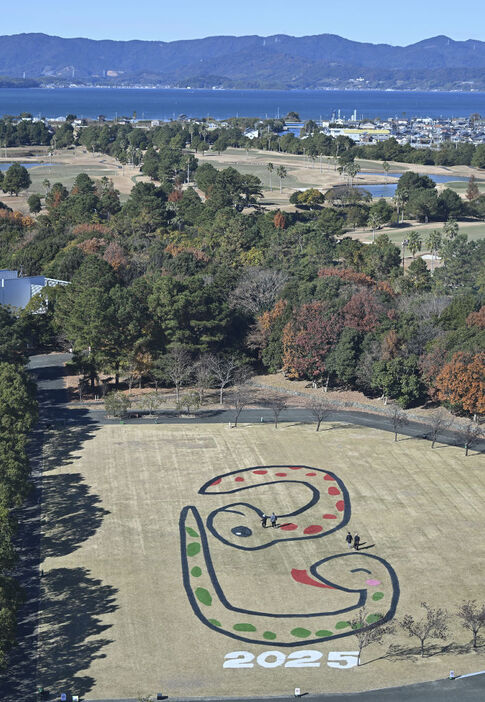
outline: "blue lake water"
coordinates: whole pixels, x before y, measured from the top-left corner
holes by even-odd
[[[463,92],[358,91],[280,90],[220,90],[87,88],[21,89],[0,89],[0,114],[16,115],[23,111],[31,112],[35,116],[53,118],[71,113],[79,117],[94,118],[101,114],[110,119],[120,116],[132,116],[135,111],[138,119],[171,119],[183,114],[193,117],[212,117],[216,119],[223,119],[234,116],[272,117],[283,116],[292,110],[297,111],[302,119],[328,119],[340,109],[341,115],[349,117],[355,109],[359,118],[384,118],[397,116],[418,117],[467,117],[473,113],[485,114],[485,93]]]
[[[379,183],[381,184],[361,186],[362,188],[369,192],[375,198],[388,197],[392,197],[395,193],[397,187],[397,183]],[[468,181],[468,177],[462,177],[453,175],[447,176],[448,175],[426,174],[436,183],[443,183]],[[402,173],[393,173],[389,172],[388,177],[394,179],[399,179]],[[381,173],[373,172],[362,172],[362,174],[371,175],[386,176],[385,172]]]
[[[33,167],[36,166],[41,166],[39,165],[48,166],[49,166],[54,164],[46,163],[41,163],[30,162],[26,163],[22,163],[19,165],[21,165],[28,169]],[[6,171],[13,164],[11,163],[1,163],[0,166],[0,171]]]

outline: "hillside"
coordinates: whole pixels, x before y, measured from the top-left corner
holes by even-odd
[[[472,40],[454,41],[444,36],[434,37],[405,47],[355,42],[330,34],[301,37],[278,35],[268,37],[250,36],[237,37],[222,36],[193,40],[168,42],[140,41],[97,41],[81,38],[66,39],[42,34],[21,34],[0,37],[0,75],[17,79],[40,79],[43,83],[118,84],[151,84],[200,87],[307,88],[343,88],[464,89],[485,89],[485,42]]]

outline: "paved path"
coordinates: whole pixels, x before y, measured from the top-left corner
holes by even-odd
[[[8,673],[0,677],[0,702],[29,702],[35,698],[36,681],[37,627],[40,588],[39,583],[40,545],[40,513],[41,483],[34,471],[34,489],[31,498],[22,511],[19,544],[22,554],[22,565],[17,574],[26,588],[27,600],[22,612],[19,627],[19,644],[14,651]],[[67,402],[67,395],[63,383],[63,364],[70,358],[69,354],[32,356],[29,366],[38,384],[41,423],[33,439],[32,455],[38,466],[42,447],[42,426],[51,423],[70,425],[88,425],[119,424],[119,420],[107,419],[103,409],[72,408]],[[451,680],[445,680],[351,694],[304,694],[303,699],[321,702],[485,702],[485,673]],[[196,418],[189,420],[170,412],[161,412],[157,418],[147,417],[125,420],[131,424],[173,424],[190,422],[201,423],[227,423],[233,420],[232,411],[223,409],[199,413]],[[388,421],[378,415],[357,411],[335,411],[327,419],[392,431]],[[306,409],[290,408],[282,414],[280,421],[303,423],[314,423],[311,413]],[[260,423],[261,416],[265,422],[272,422],[272,413],[267,410],[244,410],[239,419],[241,423]],[[168,698],[180,702],[224,702],[254,702],[255,698]],[[426,430],[422,424],[411,422],[400,434],[423,438]],[[95,702],[138,702],[135,698],[129,699],[97,700],[89,695],[84,699]],[[287,702],[295,699],[294,695],[283,697],[258,698],[272,702]],[[456,437],[448,431],[439,442],[456,444]],[[485,442],[481,442],[480,450],[485,450]]]

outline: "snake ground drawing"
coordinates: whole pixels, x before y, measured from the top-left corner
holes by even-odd
[[[219,475],[204,484],[198,491],[204,508],[205,519],[196,506],[188,505],[182,509],[179,522],[183,583],[194,614],[209,628],[234,639],[257,644],[266,644],[270,641],[276,645],[289,647],[322,642],[354,635],[350,622],[364,606],[368,628],[379,626],[393,618],[399,597],[399,583],[395,572],[388,562],[377,556],[357,551],[325,556],[325,537],[343,528],[349,521],[351,513],[350,499],[343,481],[330,471],[304,466],[279,466],[252,467]],[[288,574],[289,581],[316,588],[321,588],[321,611],[305,611],[305,588],[298,589],[298,613],[267,612],[239,607],[228,600],[218,578],[211,554],[211,547],[218,543],[247,553],[272,548],[278,543],[290,560],[300,541],[314,539],[314,554],[319,557],[304,569],[291,568]],[[282,487],[289,489],[296,484],[299,488],[298,496],[304,494],[309,498],[287,514],[278,514],[279,528],[262,528],[261,488]],[[334,595],[345,599],[342,607],[325,608],[325,596],[331,589]],[[234,497],[234,502],[220,506],[221,495]]]

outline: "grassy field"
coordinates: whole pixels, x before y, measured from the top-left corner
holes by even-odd
[[[429,442],[403,438],[395,444],[390,433],[343,424],[326,424],[318,435],[311,426],[284,424],[277,430],[269,426],[186,425],[106,426],[98,429],[78,428],[52,435],[45,452],[43,488],[42,591],[38,668],[41,683],[53,692],[68,689],[89,699],[128,697],[161,691],[170,696],[292,694],[294,686],[306,692],[360,690],[446,677],[450,669],[462,673],[485,669],[485,648],[471,654],[467,645],[470,638],[451,617],[449,636],[422,659],[417,654],[417,642],[399,633],[387,639],[386,646],[365,649],[362,666],[342,669],[328,666],[329,653],[356,651],[355,636],[305,644],[311,632],[300,628],[291,632],[296,648],[279,643],[286,635],[280,616],[302,612],[330,612],[356,605],[356,592],[316,587],[292,576],[292,571],[308,572],[311,564],[330,557],[317,574],[343,586],[346,573],[332,563],[379,564],[375,556],[388,562],[397,573],[400,595],[396,619],[407,613],[418,615],[421,601],[454,610],[464,598],[483,599],[483,540],[485,481],[483,457],[440,445],[431,451]],[[351,502],[350,529],[362,536],[362,554],[347,552],[340,502],[334,483],[287,469],[292,482],[246,471],[209,486],[206,494],[197,494],[202,485],[227,472],[270,465],[305,466],[334,472],[345,483]],[[187,540],[182,549],[178,518],[185,506],[195,506],[204,522],[211,511],[238,502],[248,503],[231,512],[222,509],[214,519],[214,529],[231,543],[259,545],[254,551],[234,548],[207,530],[207,544],[219,584],[228,600],[243,613],[228,612],[207,576],[202,523],[196,524],[189,509],[182,533]],[[310,519],[309,535],[335,523],[343,528],[321,538],[290,539],[293,521],[300,532]],[[382,569],[378,580],[369,580],[365,587],[386,603],[393,586]],[[281,530],[263,529],[252,507],[282,515]],[[258,612],[275,612],[270,631],[252,633],[247,621],[259,617]],[[303,482],[319,481],[316,506],[289,519],[312,495]],[[243,651],[249,667],[228,668],[226,654]],[[347,615],[331,616],[328,625],[333,632],[348,631]],[[183,564],[190,568],[190,592],[196,592],[195,610],[183,586]],[[286,667],[301,654],[313,658],[317,667]],[[228,637],[226,630],[243,637],[264,636],[266,643],[247,642]],[[401,654],[385,655],[390,642],[404,647]],[[253,485],[257,488],[227,495],[226,490]],[[196,616],[197,607],[213,624],[209,626]],[[253,534],[243,533],[243,525],[249,525]],[[275,533],[283,540],[270,545]]]

